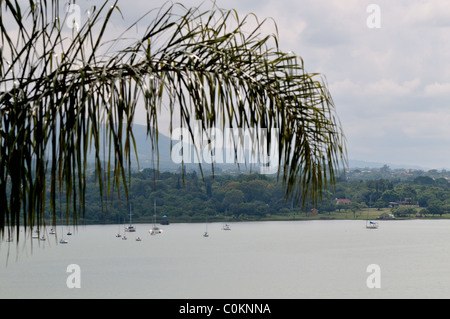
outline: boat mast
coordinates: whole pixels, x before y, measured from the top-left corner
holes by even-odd
[[[130,221],[129,223],[130,227],[132,224],[132,220],[131,222],[132,217],[130,216],[132,216],[131,211],[131,202],[129,205],[129,217]]]
[[[154,200],[154,226],[156,226],[156,200]]]

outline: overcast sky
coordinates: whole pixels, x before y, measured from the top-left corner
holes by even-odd
[[[450,7],[447,0],[420,1],[416,0],[390,1],[332,0],[264,0],[252,1],[246,0],[232,1],[216,1],[220,7],[233,8],[243,15],[253,11],[259,18],[271,17],[277,22],[282,50],[293,51],[304,59],[306,69],[310,72],[320,72],[326,76],[347,140],[348,154],[351,159],[406,165],[418,165],[428,168],[450,168]],[[368,28],[376,11],[367,10],[369,4],[377,4],[380,11],[380,28]]]
[[[273,18],[277,24],[282,51],[293,51],[303,58],[308,72],[319,72],[326,76],[347,141],[348,157],[352,159],[410,166],[417,165],[426,168],[450,168],[450,7],[447,0],[411,0],[381,1],[344,0],[216,0],[218,6],[227,9],[234,8],[242,16],[252,12],[262,19]],[[165,1],[134,1],[118,1],[127,25],[146,11],[161,6]],[[369,4],[376,4],[380,10],[379,28],[369,28],[368,19],[373,22],[375,11],[367,11]],[[83,7],[98,2],[86,0],[78,3]],[[202,1],[190,0],[182,3],[197,5]],[[114,33],[116,28],[112,27],[109,31]]]
[[[252,11],[260,17],[272,17],[277,23],[283,49],[294,51],[304,59],[307,70],[311,72],[320,72],[326,76],[347,140],[349,158],[362,160],[405,165],[418,165],[430,168],[450,168],[450,7],[446,0],[415,1],[308,0],[254,1],[222,1],[224,6],[233,6],[240,12]],[[368,4],[377,4],[380,10],[380,28],[368,28],[367,19],[373,17],[374,11],[367,12]]]

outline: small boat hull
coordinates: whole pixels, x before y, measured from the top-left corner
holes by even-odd
[[[153,228],[149,230],[150,235],[155,235],[160,234],[164,231],[163,230],[157,227],[153,227]]]
[[[378,223],[370,221],[371,222],[367,222],[366,225],[366,229],[378,229]]]
[[[127,232],[135,232],[136,230],[136,228],[135,227],[130,225],[131,226],[126,227],[125,230]]]

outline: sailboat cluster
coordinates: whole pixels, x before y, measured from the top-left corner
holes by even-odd
[[[45,235],[39,230],[35,230],[32,235],[33,240],[34,239],[38,239],[41,241],[45,241],[46,239]],[[68,242],[68,240],[64,238],[63,231],[63,229],[62,228],[61,237],[59,243],[63,244],[67,244]],[[52,227],[49,232],[49,235],[56,235],[56,232]],[[68,236],[72,235],[72,233],[69,228],[69,230],[67,233]],[[8,241],[10,242],[13,240],[10,238],[8,238]]]
[[[129,215],[129,224],[124,227],[124,235],[121,234],[121,227],[119,223],[119,230],[115,237],[120,238],[123,240],[127,240],[128,239],[125,233],[136,233],[136,227],[132,223],[132,209],[130,204]],[[157,226],[156,221],[156,201],[154,204],[154,212],[153,225],[148,231],[150,235],[162,234],[163,230]],[[38,239],[42,241],[46,240],[44,234],[41,235],[42,231],[36,230],[32,234],[32,239]],[[67,244],[68,240],[64,237],[63,230],[64,227],[61,227],[61,237],[59,241],[60,244]],[[205,227],[206,227],[203,237],[209,237],[208,228],[208,223],[206,220]],[[222,227],[223,230],[231,230],[230,225],[225,223]],[[56,235],[56,232],[52,227],[48,233],[48,234],[52,235]],[[169,223],[167,219],[166,219],[161,222],[161,225],[168,225]],[[13,240],[11,236],[7,237],[7,242],[12,242]],[[142,241],[141,237],[138,236],[134,239],[137,241]],[[66,235],[70,236],[72,233],[69,229]],[[163,216],[163,218],[167,218],[167,216]]]
[[[121,234],[121,227],[119,224],[119,230],[115,237],[120,238],[123,240],[128,240],[126,233],[136,233],[136,227],[132,223],[132,209],[130,204],[129,215],[129,224],[124,227],[124,234]],[[162,234],[163,230],[156,224],[156,201],[154,204],[154,212],[153,225],[148,231],[150,235]],[[32,238],[37,239],[44,241],[46,240],[45,236],[39,234],[42,233],[38,230],[35,230],[32,235]],[[61,237],[59,241],[60,244],[67,244],[68,240],[64,236],[62,226],[61,231]],[[205,226],[206,228],[204,234],[203,232],[203,237],[209,237],[208,228],[208,224],[206,221]],[[223,230],[231,230],[230,225],[225,223],[222,227]],[[48,234],[52,235],[56,235],[56,231],[52,228],[51,228]],[[166,219],[160,224],[169,225],[168,220]],[[141,237],[138,236],[134,239],[137,241],[142,241]],[[70,236],[72,233],[69,229],[66,235]],[[8,242],[12,242],[12,238],[8,236]],[[162,216],[166,218],[168,216]]]
[[[153,235],[160,234],[164,231],[156,225],[156,201],[154,204],[154,221],[153,226],[149,231],[150,235]],[[130,204],[129,215],[129,225],[125,227],[124,231],[127,232],[136,232],[136,228],[132,223],[132,211],[131,206]],[[125,234],[122,236],[120,233],[120,227],[119,229],[119,233],[117,233],[115,237],[122,238],[122,240],[127,240],[127,238]],[[136,236],[136,241],[142,241],[142,238],[138,236],[137,238]]]
[[[148,231],[151,236],[163,233],[162,229],[156,225],[156,200],[154,203],[154,214],[153,225]],[[125,232],[136,232],[136,228],[132,223],[132,210],[130,205],[129,216],[129,225],[125,227]],[[121,240],[127,240],[127,238],[125,234],[122,236],[120,232],[120,225],[119,227],[119,231],[116,235],[116,237],[121,238],[123,239]],[[209,237],[208,228],[208,223],[206,222],[205,226],[206,228],[204,234],[203,232],[203,237]],[[222,227],[223,230],[231,230],[231,228],[229,224],[224,224]],[[142,241],[141,237],[136,237],[136,241]],[[163,223],[167,226],[168,222],[166,219]],[[166,217],[168,216],[163,216]]]

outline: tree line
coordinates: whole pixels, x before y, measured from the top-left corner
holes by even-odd
[[[355,214],[369,208],[379,209],[390,208],[395,217],[411,217],[416,214],[425,215],[440,215],[450,213],[450,185],[445,177],[420,175],[401,178],[397,175],[374,179],[361,179],[353,172],[342,176],[336,180],[335,187],[326,189],[317,204],[308,203],[304,206],[285,198],[285,192],[281,183],[275,178],[267,175],[253,174],[220,174],[213,176],[203,176],[195,170],[184,174],[176,172],[159,172],[152,169],[146,169],[130,174],[128,182],[128,202],[123,188],[112,190],[107,197],[101,199],[96,180],[93,176],[86,179],[86,198],[84,220],[88,223],[128,223],[130,209],[133,222],[152,222],[155,214],[154,207],[156,203],[156,215],[158,223],[164,215],[171,221],[195,222],[221,220],[257,220],[267,218],[296,218],[305,217],[315,208],[318,214],[324,216],[334,213],[351,211]],[[337,204],[335,199],[349,199],[348,204]],[[61,203],[64,208],[65,198],[62,194]]]

